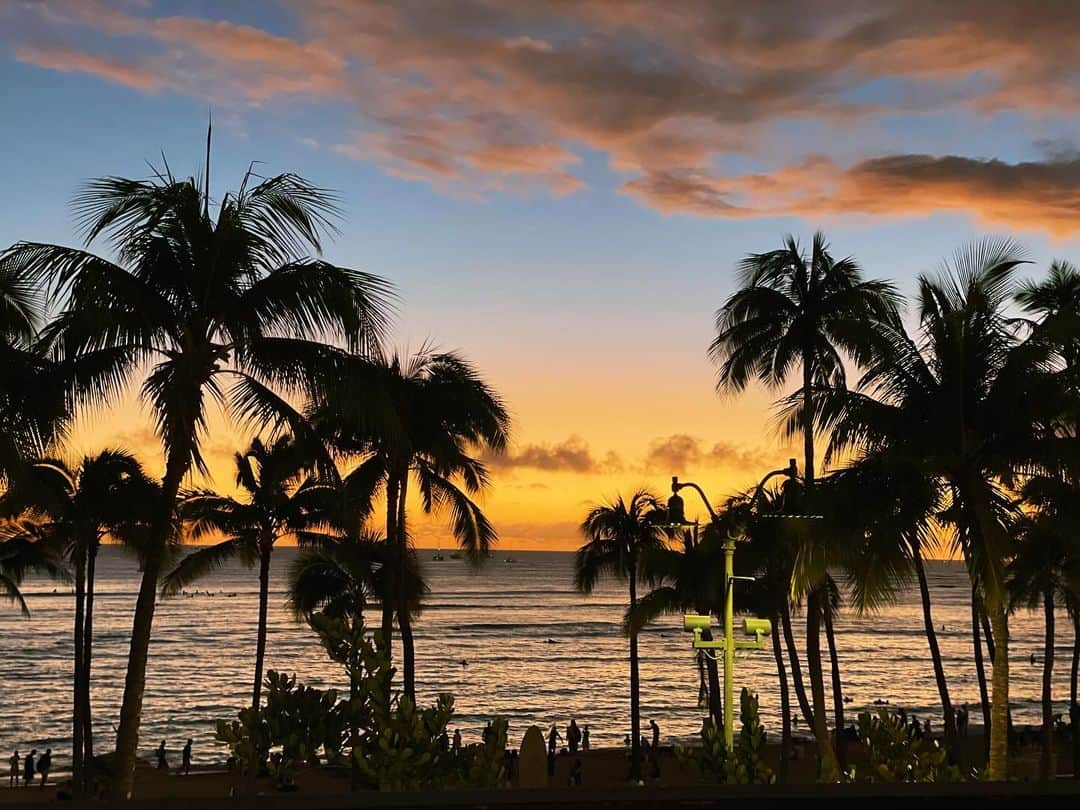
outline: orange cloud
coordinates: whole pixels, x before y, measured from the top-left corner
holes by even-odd
[[[83,73],[95,75],[125,86],[146,92],[157,92],[162,86],[162,81],[154,72],[137,66],[71,49],[60,45],[44,47],[25,46],[16,49],[15,57],[18,61],[57,71],[68,73]]]
[[[571,436],[563,442],[555,444],[531,444],[503,454],[485,457],[485,461],[494,469],[528,468],[545,471],[564,471],[580,473],[612,472],[621,470],[623,465],[616,453],[610,451],[601,459],[594,456],[588,444],[581,437]]]
[[[624,184],[622,191],[662,211],[737,218],[790,215],[816,217],[835,215],[918,216],[951,211],[970,212],[979,220],[992,225],[1045,230],[1061,238],[1080,231],[1080,157],[1062,156],[1039,162],[1010,163],[957,156],[913,155],[880,156],[843,168],[827,158],[817,157],[770,172],[720,177],[701,172],[654,172]]]

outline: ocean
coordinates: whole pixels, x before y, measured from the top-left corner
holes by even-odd
[[[486,720],[499,714],[509,719],[511,744],[517,745],[529,725],[564,727],[571,717],[590,728],[592,746],[620,746],[629,730],[628,644],[619,627],[626,602],[625,586],[609,581],[588,597],[574,591],[572,553],[500,551],[478,572],[459,560],[434,561],[431,549],[418,552],[433,592],[416,628],[418,699],[423,702],[444,691],[455,695],[456,714],[451,726],[460,728],[466,742],[477,740]],[[225,748],[214,740],[215,720],[232,718],[250,699],[257,613],[257,573],[232,564],[195,586],[202,593],[161,600],[156,614],[142,721],[140,753],[148,758],[163,738],[174,765],[185,740],[193,737],[195,765],[222,763]],[[73,601],[68,587],[37,578],[24,585],[32,617],[24,620],[7,604],[0,606],[0,695],[0,762],[14,750],[53,748],[55,772],[69,769]],[[881,699],[921,717],[938,717],[938,697],[924,632],[918,593],[913,587],[898,603],[873,616],[844,611],[835,628],[849,720]],[[96,749],[108,751],[114,743],[138,573],[134,560],[116,547],[104,547],[97,568],[93,686]],[[657,719],[664,741],[688,741],[700,727],[697,673],[689,635],[681,632],[681,616],[669,616],[649,627],[640,637],[642,725]],[[973,666],[968,581],[960,563],[929,561],[927,567],[944,664],[954,703],[969,703],[973,725],[979,722],[977,683]],[[285,575],[298,550],[284,547],[273,552],[267,668],[291,673],[312,686],[346,688],[339,670],[326,657],[308,626],[297,623],[284,605]],[[1019,611],[1011,620],[1011,699],[1017,723],[1039,723],[1043,624],[1041,612]],[[758,691],[766,732],[779,734],[779,698],[771,647],[739,656],[736,666],[737,685]],[[1072,643],[1071,624],[1062,612],[1058,619],[1057,658],[1054,675],[1056,711],[1066,711]]]

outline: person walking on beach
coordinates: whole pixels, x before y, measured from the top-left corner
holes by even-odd
[[[452,742],[452,749],[455,756],[460,753],[462,746],[462,737],[459,729],[455,729]]]
[[[190,771],[191,763],[193,740],[189,738],[182,750],[182,765],[181,772],[185,775],[189,775]]]
[[[36,770],[41,776],[40,788],[44,788],[51,768],[51,748],[49,748],[39,759],[36,766]]]
[[[570,753],[576,755],[581,737],[581,733],[576,723],[576,719],[572,718],[567,728],[567,734],[566,739],[568,743]]]
[[[24,759],[23,768],[23,782],[24,786],[30,786],[33,782],[35,770],[35,763],[36,749],[32,749]]]
[[[586,724],[583,729],[582,736],[582,752],[588,752],[590,748],[590,733],[588,725]]]
[[[557,749],[557,742],[562,739],[555,724],[553,724],[550,730],[548,738],[548,745],[549,755],[554,756]]]
[[[166,740],[163,739],[156,751],[157,763],[157,769],[162,770],[168,770],[168,764],[166,758]]]
[[[660,735],[660,729],[655,719],[651,719],[649,724],[652,731],[652,749],[659,749]]]
[[[10,764],[9,787],[17,787],[19,782],[21,758],[17,749],[9,760]]]
[[[482,735],[482,741],[486,747],[493,731],[490,719],[486,724],[483,730]]]

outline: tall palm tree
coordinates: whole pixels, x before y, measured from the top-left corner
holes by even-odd
[[[155,488],[133,455],[122,450],[105,450],[93,456],[84,457],[74,469],[59,459],[42,460],[31,465],[16,479],[0,500],[0,517],[19,517],[8,536],[45,549],[60,559],[66,560],[74,574],[75,598],[73,641],[74,674],[73,683],[73,738],[72,751],[74,788],[80,796],[85,789],[84,767],[93,757],[92,715],[90,698],[96,558],[102,542],[106,537],[120,541],[136,541],[132,529],[149,517],[147,504],[152,502]]]
[[[815,390],[845,387],[844,355],[860,364],[869,357],[875,323],[897,323],[898,293],[888,281],[865,280],[854,258],[834,259],[822,232],[814,234],[809,256],[790,235],[781,249],[746,257],[738,267],[739,289],[729,297],[716,314],[716,335],[708,351],[719,367],[717,389],[729,392],[740,392],[755,380],[775,390],[788,384],[796,368],[801,369],[800,418],[804,450],[804,472],[807,494],[812,492],[815,475]],[[839,777],[827,730],[820,634],[822,616],[820,583],[814,583],[807,596],[807,658],[813,703],[814,729],[825,779]]]
[[[723,557],[722,538],[718,543],[711,523],[699,536],[696,530],[683,532],[681,547],[661,547],[648,551],[640,560],[640,579],[650,585],[651,589],[628,608],[624,616],[624,628],[628,635],[637,634],[649,623],[664,615],[690,612],[723,615]],[[704,669],[706,677],[709,710],[718,728],[723,726],[723,712],[721,688],[716,658],[704,655]]]
[[[360,459],[358,465],[344,477],[343,486],[357,503],[372,503],[382,494],[386,503],[386,535],[393,555],[388,564],[399,574],[382,606],[383,640],[388,643],[395,613],[402,641],[404,694],[415,699],[415,653],[410,610],[397,594],[406,592],[404,578],[414,562],[407,520],[407,504],[411,484],[416,486],[424,513],[448,511],[450,529],[461,548],[478,564],[498,537],[495,529],[472,497],[485,490],[489,477],[478,454],[503,451],[507,443],[510,420],[505,404],[468,361],[454,353],[438,353],[425,348],[411,357],[350,358],[338,380],[316,394],[310,417],[323,436],[337,452]]]
[[[1055,646],[1055,606],[1074,601],[1080,593],[1080,510],[1077,506],[1077,491],[1069,482],[1059,478],[1037,477],[1026,483],[1023,494],[1026,502],[1039,511],[1027,514],[1019,521],[1020,547],[1010,567],[1012,600],[1012,607],[1042,608],[1044,616],[1044,649],[1042,679],[1042,749],[1039,776],[1044,780],[1053,779],[1054,725],[1052,686]]]
[[[637,605],[637,588],[641,574],[640,564],[643,557],[663,547],[665,540],[665,530],[659,526],[652,513],[660,508],[655,495],[640,489],[628,501],[619,495],[613,502],[593,507],[581,525],[581,531],[587,541],[578,549],[575,560],[575,585],[581,593],[590,594],[604,577],[610,576],[629,584],[629,611],[633,615]],[[640,689],[638,647],[638,632],[631,626],[629,635],[630,659],[631,765],[630,778],[635,781],[641,779],[640,722]]]
[[[63,307],[43,336],[55,359],[72,364],[71,389],[79,402],[112,402],[130,382],[141,379],[141,394],[152,411],[165,456],[161,503],[146,556],[136,606],[117,737],[114,792],[119,798],[131,795],[148,653],[158,586],[180,487],[189,472],[206,470],[201,448],[206,426],[207,397],[221,403],[234,415],[252,422],[300,425],[283,394],[303,392],[338,353],[322,341],[340,340],[359,350],[377,345],[386,322],[388,287],[380,278],[307,257],[307,251],[319,252],[336,210],[334,197],[292,173],[261,179],[248,170],[238,191],[225,193],[212,213],[208,161],[204,180],[175,178],[167,166],[147,181],[111,177],[92,181],[76,198],[75,208],[84,229],[86,249],[21,241],[0,256],[0,262],[19,277],[50,284],[51,298]],[[90,253],[89,246],[100,236],[108,237],[116,261]]]
[[[1033,471],[1055,469],[1060,463],[1060,443],[1052,428],[1064,408],[1062,388],[1053,368],[1052,351],[1044,340],[1022,337],[1004,311],[1015,290],[1014,273],[1024,259],[1013,242],[986,240],[958,253],[937,277],[921,276],[918,291],[919,338],[911,338],[899,327],[885,332],[875,351],[878,355],[860,381],[861,392],[824,397],[819,406],[819,422],[833,430],[826,458],[855,448],[866,454],[887,454],[919,469],[924,477],[940,485],[950,500],[941,518],[955,528],[956,542],[986,610],[996,652],[993,658],[989,774],[995,780],[1007,778],[1008,637],[1006,567],[1015,550],[1009,531],[1014,515],[1009,490]]]
[[[315,461],[305,446],[284,434],[268,446],[256,437],[244,452],[235,454],[236,484],[247,495],[243,501],[205,489],[184,493],[178,512],[195,541],[211,536],[222,537],[220,541],[187,554],[163,580],[162,594],[173,595],[234,558],[249,566],[258,565],[259,597],[255,667],[251,705],[256,710],[260,704],[267,636],[267,621],[271,556],[276,542],[287,537],[295,537],[313,524],[325,519],[323,513],[332,494],[332,485],[322,482],[312,474]]]

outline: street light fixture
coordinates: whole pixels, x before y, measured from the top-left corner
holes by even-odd
[[[703,632],[709,628],[710,617],[691,614],[684,616],[684,630],[694,633],[693,648],[699,650],[715,650],[713,654],[722,653],[724,661],[724,695],[723,718],[725,745],[728,751],[733,750],[734,736],[734,654],[737,649],[764,649],[764,638],[773,631],[768,619],[752,618],[744,619],[742,629],[744,634],[753,637],[754,641],[736,641],[734,637],[734,583],[739,582],[754,582],[754,577],[734,576],[733,562],[736,540],[745,536],[745,523],[741,523],[724,540],[724,588],[725,596],[723,641],[707,641],[702,638]],[[689,487],[698,493],[708,512],[712,523],[718,526],[720,519],[701,487],[693,482],[680,482],[677,476],[672,476],[672,494],[668,502],[668,522],[674,526],[687,526],[684,499],[678,494],[681,489]],[[762,495],[767,482],[776,476],[783,475],[794,481],[798,475],[796,460],[791,458],[787,467],[769,472],[759,482],[750,501],[747,511],[748,516]]]

